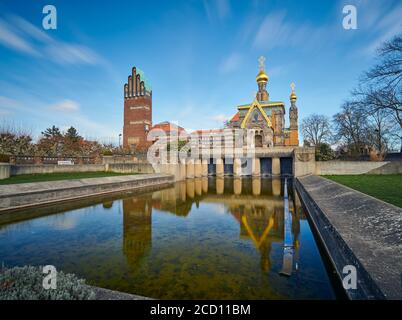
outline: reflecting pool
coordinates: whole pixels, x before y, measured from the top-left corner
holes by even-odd
[[[169,188],[142,194],[124,194],[27,212],[0,217],[0,261],[9,266],[29,264],[36,265],[54,265],[60,270],[74,273],[86,279],[88,283],[102,287],[162,299],[334,299],[335,294],[308,222],[291,181],[287,181],[288,202],[285,207],[284,179],[265,179],[201,178],[177,183]],[[285,243],[289,243],[290,260],[285,258]],[[285,241],[285,228],[287,224],[289,233]],[[289,208],[286,222],[284,208]]]

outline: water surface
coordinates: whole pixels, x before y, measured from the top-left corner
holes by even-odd
[[[283,268],[284,216],[283,179],[226,179],[204,178],[177,183],[172,187],[158,191],[136,195],[123,194],[119,197],[107,197],[101,200],[88,200],[84,202],[55,207],[30,213],[30,219],[11,223],[0,220],[0,261],[9,266],[29,264],[38,265],[52,264],[61,270],[75,273],[93,285],[161,299],[331,299],[336,298],[307,220],[291,181],[288,185],[289,197],[289,208],[292,219],[291,229],[293,252],[290,277],[279,274]]]

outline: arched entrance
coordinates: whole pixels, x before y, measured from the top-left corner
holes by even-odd
[[[255,134],[255,147],[261,147],[263,146],[262,139],[263,141],[262,136],[261,134],[260,134]]]

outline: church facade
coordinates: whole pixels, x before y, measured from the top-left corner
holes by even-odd
[[[262,56],[259,60],[260,64],[259,72],[256,78],[258,89],[256,96],[250,104],[241,105],[237,107],[237,112],[232,118],[227,125],[228,128],[239,129],[254,132],[255,147],[292,146],[299,146],[298,135],[298,110],[296,106],[297,97],[295,93],[295,87],[293,83],[291,85],[292,90],[290,96],[289,121],[289,127],[285,127],[285,120],[286,110],[284,102],[278,101],[270,101],[267,89],[269,78],[265,71],[264,62],[265,59]]]

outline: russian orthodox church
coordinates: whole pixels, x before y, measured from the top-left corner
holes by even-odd
[[[255,147],[290,146],[298,146],[298,111],[296,105],[297,97],[295,91],[295,86],[292,82],[291,89],[289,115],[290,126],[285,128],[285,117],[286,111],[284,102],[280,101],[270,101],[267,86],[269,78],[265,71],[264,61],[265,57],[260,57],[259,61],[260,63],[259,72],[256,78],[258,89],[255,99],[249,104],[241,105],[237,107],[238,111],[232,118],[227,125],[228,128],[232,128],[250,130],[254,131]]]

